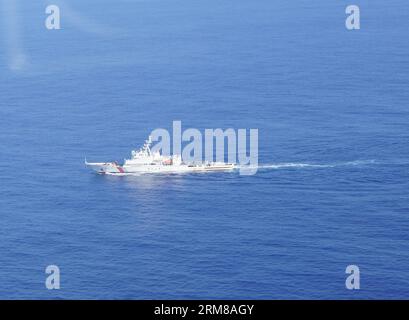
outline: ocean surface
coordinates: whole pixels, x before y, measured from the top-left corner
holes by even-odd
[[[51,1],[61,8],[61,30],[47,30],[44,26],[46,1],[25,1],[1,0],[0,49],[0,299],[324,299],[409,298],[409,3],[405,0],[353,1],[361,8],[361,29],[350,31],[345,28],[345,8],[351,1],[221,0],[159,0],[139,1],[123,0]],[[123,161],[155,128],[171,128],[173,120],[182,120],[182,128],[258,128],[260,168],[255,176],[241,176],[237,172],[223,173],[117,177],[96,175],[85,168],[84,157],[91,161]],[[45,289],[45,267],[56,264],[61,270],[61,290]],[[352,264],[360,267],[360,290],[345,289],[346,267]]]

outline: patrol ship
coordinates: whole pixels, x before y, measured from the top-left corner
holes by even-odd
[[[159,151],[155,152],[151,151],[152,140],[150,135],[147,141],[146,140],[142,148],[136,151],[132,151],[132,155],[131,159],[125,159],[123,165],[121,165],[116,162],[92,163],[85,161],[85,165],[99,174],[118,175],[124,175],[136,173],[172,173],[195,172],[218,171],[223,171],[235,169],[235,164],[220,162],[207,162],[199,164],[193,163],[192,164],[184,163],[180,155],[166,156],[161,155]]]

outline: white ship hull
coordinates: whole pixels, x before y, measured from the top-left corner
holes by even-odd
[[[207,165],[195,165],[191,166],[187,165],[151,165],[129,166],[121,166],[115,163],[90,163],[86,162],[86,166],[93,170],[99,174],[118,175],[136,174],[149,173],[177,173],[198,172],[221,171],[225,171],[232,170],[236,167],[232,164],[216,164],[218,163]]]

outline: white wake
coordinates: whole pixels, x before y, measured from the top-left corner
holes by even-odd
[[[330,168],[346,166],[362,166],[374,164],[379,163],[375,160],[356,160],[352,161],[343,162],[325,163],[327,164],[319,163],[296,163],[292,162],[286,163],[264,164],[252,167],[259,169],[275,169],[298,168]],[[240,166],[239,164],[238,168],[250,168],[247,166]]]

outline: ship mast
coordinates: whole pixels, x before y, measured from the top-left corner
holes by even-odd
[[[145,153],[149,156],[151,156],[151,153],[150,146],[152,143],[152,139],[150,135],[149,134],[148,140],[145,141],[144,147],[143,149]]]

